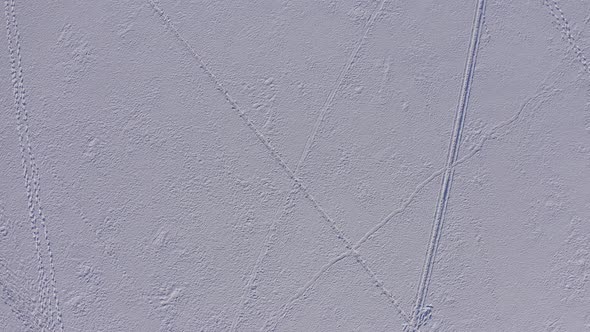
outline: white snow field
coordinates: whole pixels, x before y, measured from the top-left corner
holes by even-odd
[[[579,0],[411,0],[204,0],[4,1],[6,37],[1,39],[0,82],[0,331],[401,331],[408,332],[459,331],[590,331],[590,2]]]

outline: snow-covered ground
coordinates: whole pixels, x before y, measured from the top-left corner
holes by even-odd
[[[1,39],[0,70],[0,331],[590,331],[590,2],[580,0],[463,0],[449,1],[339,0],[189,1],[185,0],[31,1],[5,0],[6,38]]]

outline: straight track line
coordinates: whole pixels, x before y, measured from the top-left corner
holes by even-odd
[[[409,328],[412,331],[417,331],[424,322],[421,318],[427,295],[437,250],[440,241],[443,224],[452,184],[454,172],[454,165],[458,157],[461,137],[468,105],[470,92],[475,69],[477,55],[485,9],[485,0],[478,0],[474,19],[472,27],[470,45],[462,82],[462,86],[458,106],[456,111],[454,125],[449,147],[448,154],[435,213],[430,239],[416,298],[416,302],[413,311]]]

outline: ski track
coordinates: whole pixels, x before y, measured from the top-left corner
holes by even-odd
[[[398,300],[385,288],[380,280],[376,278],[376,274],[370,269],[357,251],[351,247],[353,247],[352,243],[332,218],[330,218],[326,212],[307,188],[302,181],[286,163],[277,151],[270,144],[266,138],[254,125],[245,112],[242,111],[236,102],[217,78],[208,68],[203,61],[201,57],[179,33],[169,18],[164,12],[153,0],[146,0],[155,12],[162,20],[164,25],[173,32],[175,36],[198,63],[200,68],[205,72],[217,89],[224,97],[231,107],[269,152],[277,164],[281,167],[294,183],[303,193],[306,198],[320,215],[328,224],[339,240],[341,240],[346,248],[352,251],[356,259],[371,278],[374,284],[381,289],[383,294],[388,296],[389,300],[403,319],[407,321],[408,317],[404,312],[400,305]]]
[[[15,105],[17,121],[17,131],[19,135],[19,141],[23,171],[27,193],[29,213],[37,253],[39,282],[42,312],[49,314],[49,329],[54,331],[55,325],[53,317],[55,314],[61,331],[64,329],[62,315],[58,297],[55,275],[54,259],[45,218],[40,200],[40,182],[38,169],[30,141],[28,121],[28,115],[26,107],[26,95],[23,81],[22,66],[22,59],[20,49],[20,35],[17,22],[14,0],[5,0],[5,11],[7,22],[7,35],[12,74],[13,86],[15,97]],[[44,267],[38,223],[41,224],[48,257],[49,269],[49,282]]]
[[[462,87],[459,102],[455,116],[454,125],[450,142],[445,170],[441,184],[441,188],[436,206],[436,210],[429,244],[416,297],[416,302],[413,310],[409,329],[416,331],[425,323],[422,314],[427,295],[432,273],[435,258],[441,236],[444,218],[449,198],[454,172],[454,163],[458,159],[461,136],[468,105],[470,91],[475,69],[479,41],[481,34],[481,26],[483,21],[485,9],[485,0],[478,0],[471,33],[471,38],[465,70],[462,81]]]

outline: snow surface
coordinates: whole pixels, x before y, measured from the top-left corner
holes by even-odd
[[[34,1],[5,0],[6,36],[0,58],[0,331],[590,331],[590,2],[579,0],[462,0],[450,1],[336,0],[188,1],[184,0]]]

